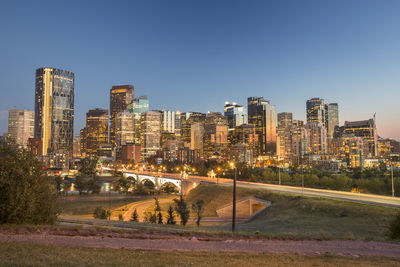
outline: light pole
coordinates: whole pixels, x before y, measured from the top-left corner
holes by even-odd
[[[302,194],[304,197],[304,170],[303,159],[302,162]]]
[[[234,163],[232,162],[231,161],[230,165],[233,169],[234,167],[235,172],[233,186],[233,200],[232,217],[232,233],[236,232],[235,231],[235,227],[236,211],[236,187],[237,173],[237,169]]]
[[[393,167],[393,159],[391,156],[391,175],[392,191],[392,197],[394,197],[395,191],[394,186],[394,182]]]

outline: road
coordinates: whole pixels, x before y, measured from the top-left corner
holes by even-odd
[[[321,189],[307,188],[302,189],[301,187],[289,186],[283,185],[269,184],[250,182],[238,181],[237,184],[240,187],[271,190],[274,191],[289,193],[308,196],[328,198],[332,199],[345,200],[364,203],[368,203],[378,205],[395,207],[400,208],[400,198],[398,197],[383,196],[379,195],[360,193],[356,193],[341,191]],[[195,182],[212,182],[214,183],[218,180],[207,177],[195,176],[188,176],[187,180]],[[181,176],[174,174],[157,173],[147,172],[143,173],[149,175],[154,175],[173,178],[178,178]],[[232,186],[232,179],[219,178],[218,181],[221,185],[228,186]],[[134,170],[130,170],[128,171],[135,172]]]

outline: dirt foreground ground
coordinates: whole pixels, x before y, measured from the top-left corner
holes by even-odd
[[[128,238],[108,236],[81,236],[77,235],[73,236],[59,235],[44,233],[28,233],[24,234],[18,233],[14,234],[1,232],[0,235],[0,242],[13,242],[36,243],[54,246],[101,248],[127,249],[136,250],[173,251],[219,252],[238,252],[261,253],[278,253],[312,255],[317,255],[327,253],[353,257],[368,256],[382,256],[387,257],[400,258],[400,244],[396,243],[353,240],[301,240],[297,241],[291,240],[240,240],[236,239],[208,240],[203,240],[199,239],[194,236],[190,237],[172,238],[157,239],[156,237],[148,238],[141,237],[132,238]]]

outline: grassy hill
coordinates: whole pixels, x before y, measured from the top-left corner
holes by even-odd
[[[384,240],[388,222],[399,210],[394,208],[384,207],[367,204],[356,203],[352,202],[310,197],[305,197],[263,190],[242,188],[238,188],[237,195],[238,199],[248,196],[252,196],[272,202],[272,206],[257,216],[251,222],[239,224],[237,228],[239,232],[259,232],[264,234],[279,235],[283,236],[288,235],[322,238],[328,237],[339,238]],[[216,209],[221,206],[232,202],[232,188],[222,186],[202,184],[191,191],[187,197],[188,202],[194,202],[199,199],[205,200],[205,209],[204,216],[216,216]],[[212,226],[212,228],[222,230],[229,230],[231,225],[222,225],[218,226]]]

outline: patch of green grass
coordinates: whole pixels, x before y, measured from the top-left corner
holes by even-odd
[[[110,199],[107,195],[97,195],[93,196],[74,196],[64,197],[60,198],[60,205],[62,209],[62,215],[92,215],[96,207],[101,207],[108,210],[110,205],[112,210],[119,208],[133,202],[139,201],[144,199],[144,197],[133,196],[115,195],[111,195]]]
[[[81,248],[59,247],[34,244],[12,243],[0,243],[0,258],[2,259],[0,265],[5,266],[12,266],[16,265],[21,266],[187,266],[191,265],[200,266],[309,266],[399,266],[400,260],[380,257],[370,257],[350,258],[333,255],[309,256],[282,254],[221,253],[215,252],[211,253],[189,252],[161,252],[139,251],[119,249],[103,249]]]
[[[272,202],[272,206],[268,208],[249,222],[238,224],[236,229],[240,232],[248,232],[253,233],[257,231],[263,234],[274,236],[281,235],[298,236],[307,236],[315,238],[339,238],[352,239],[385,240],[388,222],[396,213],[398,209],[380,206],[345,201],[311,197],[305,197],[283,193],[254,189],[242,188],[238,187],[238,199],[248,196],[252,196]],[[221,186],[202,184],[190,192],[187,199],[190,203],[202,198],[205,202],[205,216],[216,214],[216,209],[221,206],[232,202],[232,188]],[[213,229],[226,230],[230,229],[230,224],[225,225],[211,226]]]

